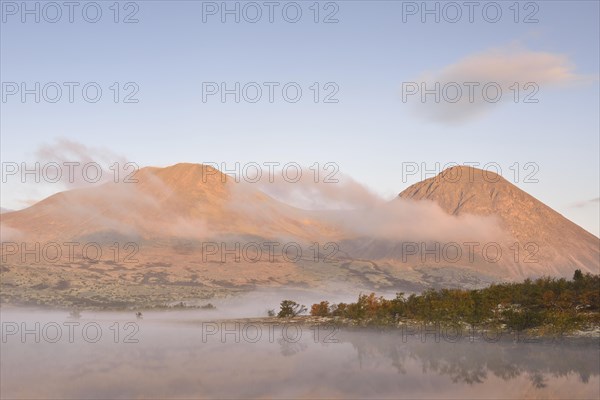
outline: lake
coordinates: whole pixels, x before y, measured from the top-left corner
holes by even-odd
[[[132,312],[82,312],[80,318],[70,318],[67,312],[11,308],[3,308],[1,312],[2,328],[0,371],[2,398],[66,398],[79,399],[104,398],[385,398],[520,398],[600,398],[600,351],[598,340],[531,343],[503,340],[494,342],[464,337],[453,343],[447,338],[428,335],[411,335],[396,331],[379,332],[375,330],[284,325],[278,326],[237,322],[209,322],[214,315],[207,311],[145,312],[141,320]]]

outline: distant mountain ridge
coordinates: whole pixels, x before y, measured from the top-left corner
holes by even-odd
[[[56,296],[58,292],[48,282],[62,288],[72,285],[79,294],[70,294],[66,303],[90,295],[90,284],[101,298],[128,298],[135,292],[144,299],[208,296],[220,291],[279,286],[322,287],[347,287],[351,290],[419,291],[427,287],[482,287],[490,283],[545,275],[568,277],[576,270],[600,273],[600,240],[498,175],[472,168],[456,167],[444,171],[436,177],[414,184],[399,194],[398,198],[370,209],[330,212],[305,211],[282,203],[249,185],[238,182],[210,166],[183,163],[164,168],[148,167],[140,169],[135,176],[137,183],[112,183],[57,193],[25,209],[4,214],[1,218],[2,241],[39,242],[99,241],[108,247],[114,242],[135,242],[141,245],[134,264],[108,260],[92,263],[84,260],[56,265],[22,265],[16,255],[4,262],[1,270],[3,290],[10,298],[31,301],[37,296]],[[462,229],[455,237],[468,234],[482,246],[491,241],[502,246],[503,258],[491,263],[478,254],[471,259],[464,257],[456,261],[438,260],[410,251],[415,243],[431,248],[431,240],[411,236],[411,225],[436,225],[438,219],[451,239],[454,227]],[[258,262],[237,262],[217,255],[207,261],[199,250],[203,242],[265,243],[274,240],[298,243],[305,247],[303,258],[290,262],[280,253],[271,260],[264,253]],[[313,258],[314,243],[320,247],[319,257]],[[516,241],[519,253],[517,258],[510,249]],[[465,231],[465,227],[479,226],[478,230]],[[437,230],[436,226],[424,230],[428,234]],[[404,224],[399,231],[394,229],[396,224]],[[332,255],[334,259],[325,260],[324,255]]]
[[[259,191],[238,185],[232,178],[209,166],[187,163],[181,163],[166,168],[147,167],[140,169],[135,175],[136,183],[107,183],[100,186],[76,189],[58,193],[43,200],[26,209],[2,216],[2,224],[21,233],[30,240],[42,241],[53,240],[72,240],[91,237],[102,232],[138,240],[152,241],[171,238],[196,239],[225,235],[258,236],[267,238],[276,235],[304,238],[318,235],[320,224],[293,208],[277,201]]]
[[[423,201],[428,200],[436,203],[449,214],[456,215],[470,214],[475,215],[495,215],[500,219],[502,226],[517,241],[522,244],[533,243],[539,247],[535,257],[539,262],[533,267],[540,268],[541,273],[564,275],[569,276],[573,269],[579,268],[597,273],[600,265],[600,240],[593,235],[495,173],[465,166],[457,166],[445,170],[437,176],[417,183],[409,187],[399,194],[399,198]]]

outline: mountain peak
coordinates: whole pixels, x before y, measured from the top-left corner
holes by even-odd
[[[216,199],[218,198],[223,199],[228,197],[228,188],[232,181],[230,177],[209,165],[189,163],[179,163],[174,165],[165,167],[146,167],[139,170],[134,177],[139,182],[133,186],[147,193],[151,193],[159,198],[163,198],[171,193],[176,194],[179,200],[187,199],[190,203],[202,199],[206,200],[210,198]]]
[[[484,216],[493,215],[498,217],[501,225],[520,246],[532,246],[539,249],[538,258],[542,264],[560,264],[561,275],[567,275],[572,272],[568,268],[573,266],[590,270],[598,267],[600,248],[598,238],[564,217],[543,203],[495,173],[471,167],[460,166],[446,169],[436,176],[412,185],[399,194],[399,198],[419,201],[426,200],[433,201],[449,214],[457,216],[467,214]]]
[[[485,182],[496,183],[501,181],[505,181],[502,176],[490,170],[479,169],[471,166],[462,165],[458,165],[447,168],[434,178],[453,183],[458,182],[468,182],[472,183],[479,182]]]
[[[142,176],[148,173],[161,178],[165,183],[172,182],[205,183],[226,183],[228,179],[227,175],[223,173],[211,166],[203,164],[191,163],[179,163],[165,167],[149,167],[143,168],[139,171]]]
[[[465,213],[484,215],[495,213],[499,211],[501,201],[511,201],[517,199],[522,202],[530,203],[537,202],[542,206],[547,207],[496,173],[468,166],[454,166],[444,170],[436,176],[414,184],[399,194],[400,198],[419,200],[435,200],[448,214],[457,215]]]

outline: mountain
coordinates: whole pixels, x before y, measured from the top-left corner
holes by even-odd
[[[327,230],[317,221],[311,219],[294,208],[279,202],[248,185],[236,183],[232,178],[209,166],[197,164],[183,163],[164,168],[148,167],[140,169],[134,176],[135,182],[108,183],[98,186],[77,189],[55,194],[26,209],[2,216],[2,224],[5,229],[10,229],[11,235],[33,241],[52,241],[81,240],[112,241],[117,238],[148,242],[180,239],[185,240],[200,240],[213,239],[225,236],[255,236],[265,238],[283,237],[298,238],[314,238]]]
[[[337,265],[320,266],[321,260],[311,257],[310,241],[339,236],[334,227],[326,225],[308,213],[283,204],[255,189],[252,185],[240,183],[210,167],[196,164],[179,164],[164,168],[145,167],[135,174],[136,183],[111,183],[57,193],[25,209],[2,215],[0,219],[1,253],[0,303],[43,305],[90,308],[152,307],[187,302],[203,304],[210,298],[225,296],[260,287],[309,287],[329,284]],[[289,243],[292,253],[301,245],[304,249],[299,258],[284,251]]]
[[[539,275],[548,275],[571,276],[575,269],[596,273],[600,273],[600,240],[593,235],[495,173],[465,166],[457,166],[445,170],[435,177],[416,183],[400,193],[399,198],[421,201],[433,201],[447,213],[456,216],[467,215],[488,216],[492,215],[498,218],[502,227],[520,247],[519,262],[512,263],[520,276]],[[510,242],[506,242],[507,248],[511,246]]]
[[[595,273],[600,272],[600,240],[499,176],[476,169],[456,167],[407,188],[394,200],[355,210],[309,211],[291,207],[263,193],[251,184],[241,183],[209,166],[183,163],[164,168],[148,167],[140,169],[132,183],[111,183],[57,193],[26,209],[3,214],[0,220],[2,242],[2,302],[44,304],[87,307],[124,306],[153,306],[231,294],[257,288],[292,287],[323,291],[344,290],[348,293],[371,290],[380,292],[419,291],[429,287],[483,287],[493,282],[515,280],[544,275],[572,276],[574,269]],[[83,251],[65,261],[66,243],[77,242],[79,251],[90,242],[99,245],[102,256],[83,257]],[[502,257],[492,261],[483,250],[490,244],[500,249]],[[62,247],[62,257],[55,260],[45,252],[55,251],[49,242]],[[43,257],[24,256],[25,250],[37,245]],[[475,241],[479,246],[472,256],[469,247]],[[264,245],[276,243],[275,250],[267,250]],[[462,257],[454,258],[451,251],[459,251]],[[208,241],[214,247],[210,252],[205,246]]]

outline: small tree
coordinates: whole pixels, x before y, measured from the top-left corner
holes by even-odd
[[[538,326],[541,322],[541,319],[539,315],[533,311],[529,310],[514,310],[510,309],[503,312],[504,321],[508,327],[517,331],[521,331]]]
[[[280,309],[278,316],[280,318],[289,318],[294,317],[303,313],[307,311],[306,306],[298,304],[294,301],[290,300],[285,300],[281,302]]]
[[[347,305],[346,303],[341,303],[337,304],[333,304],[331,307],[331,313],[333,316],[346,317]]]
[[[328,301],[321,301],[321,302],[317,304],[313,304],[311,308],[311,316],[324,317],[328,316],[329,314],[329,305]]]
[[[566,333],[573,330],[578,328],[580,321],[575,311],[573,310],[560,310],[551,314],[549,318],[553,328],[554,333],[558,334],[562,337]]]

